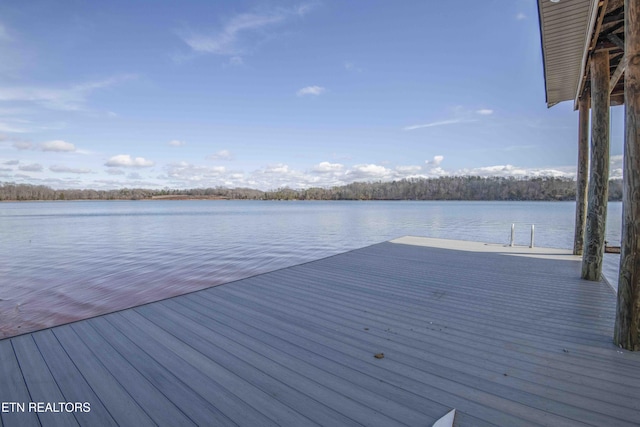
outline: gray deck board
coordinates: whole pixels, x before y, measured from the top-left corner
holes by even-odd
[[[0,385],[0,402],[11,403],[23,403],[30,402],[31,398],[21,370],[16,357],[11,340],[2,340],[0,343]],[[19,425],[27,427],[40,425],[38,418],[36,413],[29,413],[15,412],[11,409],[7,407],[7,412],[0,413],[4,425],[8,426]]]
[[[457,408],[456,426],[581,426],[633,426],[640,420],[640,355],[615,348],[611,341],[616,299],[607,283],[580,281],[580,260],[556,250],[472,246],[464,242],[445,244],[431,240],[416,244],[384,243],[150,304],[0,341],[0,401],[5,402],[91,402],[91,413],[0,413],[0,427],[31,425],[217,425],[224,426],[315,425],[428,426],[452,408]],[[383,359],[372,357],[382,351]]]
[[[382,385],[379,380],[372,376],[362,375],[358,372],[351,369],[343,363],[339,363],[326,356],[328,349],[321,351],[315,351],[306,343],[300,343],[293,337],[281,334],[271,328],[261,328],[252,325],[250,315],[242,314],[240,310],[229,310],[217,305],[213,308],[201,304],[201,301],[184,299],[176,303],[181,304],[193,313],[200,313],[208,318],[207,323],[213,327],[223,325],[235,331],[235,339],[244,344],[258,349],[278,361],[303,374],[314,378],[317,382],[338,390],[342,393],[354,391],[354,398],[358,399],[363,394],[371,393],[393,401],[402,398],[404,403],[408,404],[414,396],[409,396],[399,388]],[[410,407],[419,413],[436,415],[441,413],[448,408],[427,400],[419,399]],[[414,415],[410,413],[402,416]]]
[[[54,404],[67,401],[60,390],[50,372],[36,345],[32,335],[28,334],[16,338],[12,340],[16,356],[20,363],[20,368],[31,397],[31,401],[36,402],[42,402]],[[65,412],[53,413],[55,412],[38,412],[38,418],[42,424],[50,425],[55,427],[74,426],[78,425],[73,413]]]
[[[141,426],[154,426],[153,421],[128,392],[110,373],[106,367],[99,361],[89,347],[88,348],[69,324],[52,330],[76,367],[114,419],[118,425],[125,425],[129,424]],[[97,416],[91,421],[102,422]],[[90,422],[84,425],[91,425]]]
[[[303,322],[307,320],[323,327],[321,334],[332,341],[335,348],[347,351],[357,359],[371,359],[374,353],[381,352],[385,354],[385,367],[398,374],[403,372],[413,378],[420,378],[424,384],[429,384],[437,388],[436,393],[449,393],[453,395],[465,395],[470,401],[500,408],[524,419],[528,418],[535,421],[541,417],[552,419],[552,414],[547,412],[538,413],[532,405],[534,396],[521,397],[520,401],[513,400],[518,391],[513,389],[509,390],[496,391],[492,386],[494,382],[488,382],[482,386],[470,375],[466,376],[467,383],[463,384],[458,383],[461,377],[455,370],[447,370],[443,366],[439,366],[431,359],[429,365],[420,360],[417,366],[401,362],[402,353],[397,349],[397,345],[389,339],[377,344],[371,343],[370,338],[362,339],[363,333],[348,335],[338,335],[331,323],[323,324],[314,311],[313,315],[305,315],[304,311],[297,312],[292,306],[280,309],[275,301],[265,301],[266,296],[262,295],[253,298],[254,305],[250,306],[252,310],[265,312],[277,310],[284,316],[288,314],[295,317],[297,324],[302,324],[307,334],[312,328]],[[553,425],[579,425],[570,423],[560,418],[553,421]],[[593,418],[597,418],[597,414],[585,414]],[[517,424],[525,425],[521,419]],[[258,301],[264,301],[262,307]],[[493,389],[489,394],[486,389]],[[441,376],[445,371],[447,376]],[[550,402],[551,406],[557,402]]]
[[[242,354],[253,363],[237,357],[233,353],[233,343],[213,331],[209,334],[203,333],[202,326],[172,310],[163,303],[163,307],[153,307],[153,310],[142,310],[149,307],[143,307],[140,311],[151,320],[170,332],[181,333],[181,339],[189,345],[197,349],[201,354],[214,360],[228,372],[230,377],[234,376],[244,384],[243,398],[251,402],[255,402],[255,408],[260,411],[280,425],[318,425],[320,419],[327,416],[327,411],[321,411],[317,402],[300,393],[288,383],[296,383],[298,379],[293,377],[290,371],[281,370],[279,378],[272,376],[257,367],[264,365],[268,368],[275,369],[267,360],[258,361],[245,349]],[[188,332],[178,331],[175,324],[187,326]],[[306,408],[305,415],[295,411],[296,406]],[[274,400],[271,396],[282,396],[282,401],[278,399]]]
[[[366,334],[367,340],[362,340],[363,329],[352,328],[340,331],[345,343],[363,342],[366,346],[376,341],[379,346],[389,347],[388,341],[390,340],[394,349],[394,356],[405,360],[407,364],[420,368],[420,361],[428,358],[432,363],[429,370],[437,374],[438,370],[446,370],[450,378],[459,372],[459,381],[469,380],[478,375],[489,382],[480,389],[493,388],[492,394],[501,394],[512,399],[519,397],[521,401],[533,407],[540,395],[547,397],[553,395],[558,402],[564,402],[570,405],[580,405],[584,408],[588,419],[598,420],[598,414],[588,411],[593,398],[600,399],[602,390],[594,389],[589,399],[575,394],[566,394],[570,389],[564,386],[566,382],[555,382],[551,376],[544,379],[544,386],[531,381],[536,379],[529,376],[529,380],[521,381],[511,373],[506,375],[505,380],[496,382],[514,385],[501,392],[495,388],[496,377],[502,376],[511,370],[509,366],[493,364],[492,369],[489,362],[477,367],[478,359],[474,357],[459,357],[458,354],[465,355],[455,348],[449,351],[440,353],[432,350],[438,342],[421,346],[415,340],[398,337],[396,331],[384,330],[384,324],[369,322],[367,324],[373,326]],[[637,401],[630,396],[612,394],[609,404],[601,400],[599,408],[611,417],[615,417],[626,408],[617,404],[621,399],[628,400],[627,404],[636,407],[640,406]],[[326,315],[322,315],[316,301],[316,309],[313,313],[315,323],[326,324],[328,330],[337,331],[344,319],[337,320],[339,314],[329,308]],[[272,309],[279,302],[286,301],[284,296],[278,296],[276,301],[269,301],[270,296],[265,294],[258,296],[267,302]],[[568,413],[572,408],[560,406],[556,409],[556,413]],[[291,306],[286,307],[286,311],[295,311],[294,306],[299,305],[300,301],[295,301]],[[562,391],[549,388],[550,382],[562,388]],[[305,318],[305,312],[295,313],[300,318]],[[585,387],[574,387],[578,393]],[[522,390],[529,392],[520,396]],[[616,382],[613,387],[619,387]],[[480,361],[487,360],[481,357]],[[377,338],[372,340],[372,335]]]
[[[289,288],[283,293],[278,285],[272,284],[267,291],[266,298],[274,298],[278,301],[293,301],[294,307],[305,307],[316,310],[322,310],[335,319],[339,318],[343,321],[352,321],[361,324],[376,324],[387,329],[393,328],[393,334],[408,334],[420,336],[430,331],[441,332],[445,328],[445,335],[437,337],[446,341],[451,333],[470,341],[476,337],[464,332],[470,329],[471,324],[467,323],[460,324],[447,320],[446,329],[443,325],[444,318],[436,317],[429,317],[430,321],[426,324],[420,322],[420,318],[415,316],[409,317],[404,315],[408,310],[398,310],[398,313],[378,313],[374,311],[365,313],[366,308],[350,302],[354,298],[336,297],[326,299],[319,295],[309,295],[306,291],[298,292]],[[556,352],[542,354],[546,359],[550,358],[556,363],[563,363],[566,358],[563,351],[564,347],[559,347]],[[616,385],[621,381],[635,382],[633,376],[640,371],[633,371],[624,376],[612,371],[619,375],[616,381]],[[581,364],[580,369],[595,366],[602,366],[591,362],[587,357]],[[577,357],[581,357],[579,349],[575,349]],[[536,341],[530,339],[526,342],[530,345]],[[616,358],[616,362],[624,365],[625,361],[621,361]],[[491,346],[488,351],[495,352],[495,348]],[[572,364],[567,365],[567,369],[571,369]],[[414,329],[420,332],[411,334]],[[638,367],[637,363],[629,367]],[[603,380],[602,374],[598,379]],[[473,330],[476,335],[478,330]],[[256,290],[256,294],[262,291]],[[610,351],[606,355],[611,356]],[[631,378],[626,377],[631,374]]]
[[[203,399],[186,384],[173,374],[165,369],[148,354],[138,348],[135,340],[129,338],[109,324],[106,318],[95,318],[90,322],[99,334],[106,338],[110,345],[117,351],[143,376],[168,399],[174,404],[196,425],[219,424],[229,423],[229,420],[212,405]],[[197,381],[199,378],[184,378],[188,382]]]
[[[267,374],[277,378],[283,378],[287,384],[296,388],[294,393],[298,399],[306,395],[326,406],[313,417],[318,423],[331,421],[329,408],[333,408],[340,413],[330,424],[345,425],[349,422],[353,424],[369,424],[374,420],[380,422],[386,418],[387,426],[402,423],[411,425],[418,423],[423,419],[424,415],[409,410],[404,406],[382,397],[363,387],[358,386],[350,381],[346,381],[330,372],[319,369],[300,358],[300,354],[285,354],[265,343],[246,339],[241,343],[234,341],[239,332],[231,330],[229,335],[234,338],[221,339],[223,347],[239,359],[251,364],[264,366]],[[176,307],[176,303],[171,306],[196,322],[202,320],[211,324],[211,318],[200,315],[198,311],[181,307]],[[317,402],[302,402],[303,406],[315,407]],[[268,363],[261,363],[263,358],[269,358]],[[212,333],[203,330],[207,336]],[[218,328],[211,329],[213,334]],[[294,404],[295,400],[286,399]]]
[[[324,344],[322,337],[316,342],[309,338],[312,334],[310,329],[305,327],[301,328],[294,323],[269,319],[273,313],[264,314],[219,300],[215,306],[214,312],[217,319],[227,318],[234,328],[241,328],[243,334],[263,336],[265,345],[275,346],[279,349],[286,348],[293,348],[290,354],[300,357],[317,367],[326,368],[328,371],[389,399],[399,402],[416,411],[425,413],[430,419],[438,417],[449,411],[448,407],[420,396],[424,389],[425,385],[406,377],[396,375],[380,368],[377,363],[368,363],[375,360],[369,351],[354,357],[344,352],[344,348],[335,349]],[[492,425],[475,417],[467,417],[473,426]],[[186,299],[179,302],[187,304]],[[465,417],[462,413],[459,418]]]
[[[99,398],[70,359],[51,330],[45,330],[32,335],[38,347],[66,401],[82,403],[87,402],[91,402],[90,412],[76,412],[75,417],[81,425],[84,422],[102,426],[117,426],[116,422],[104,406]]]
[[[247,425],[277,425],[272,421],[254,409],[235,394],[241,389],[226,389],[220,383],[218,372],[218,368],[213,361],[204,357],[194,349],[183,344],[179,339],[160,328],[133,310],[129,310],[125,312],[118,313],[110,318],[111,323],[118,327],[121,331],[126,330],[129,336],[136,340],[139,346],[150,354],[170,372],[179,373],[182,381],[187,381],[193,390],[215,407],[230,420],[230,424],[220,419],[221,425],[237,425],[243,423]]]
[[[155,423],[165,423],[169,425],[179,425],[184,426],[196,425],[150,382],[124,357],[101,335],[91,325],[92,319],[86,322],[77,322],[71,326],[92,351],[94,355],[121,385],[132,396]]]

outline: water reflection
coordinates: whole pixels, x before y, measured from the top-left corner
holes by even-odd
[[[312,260],[406,235],[413,235],[503,243],[508,243],[511,223],[516,223],[517,243],[528,244],[530,224],[536,224],[536,245],[541,246],[570,248],[573,240],[574,203],[484,202],[271,202],[249,201],[115,201],[111,202],[71,202],[3,203],[0,213],[0,338],[169,297]],[[610,205],[608,240],[615,243],[620,239],[620,203]]]

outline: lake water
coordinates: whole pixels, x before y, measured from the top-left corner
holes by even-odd
[[[89,201],[0,203],[0,338],[125,308],[340,253],[406,235],[412,235],[509,244],[511,223],[516,223],[516,245],[529,245],[531,223],[535,225],[535,244],[542,247],[571,248],[573,243],[574,202],[383,202],[322,202],[204,201]],[[615,244],[620,242],[621,206],[619,202],[609,204],[607,240]],[[607,267],[615,273],[614,261]]]

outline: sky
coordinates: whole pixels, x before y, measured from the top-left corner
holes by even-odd
[[[41,185],[64,189],[247,187],[259,189],[329,187],[357,181],[387,181],[407,178],[458,175],[503,176],[576,176],[578,115],[569,101],[547,109],[545,101],[542,58],[536,2],[528,0],[381,1],[301,0],[140,1],[6,0],[0,3],[0,181]],[[611,112],[611,176],[621,177],[623,110],[615,106]]]

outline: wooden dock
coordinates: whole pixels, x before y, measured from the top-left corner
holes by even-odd
[[[606,283],[580,280],[580,259],[565,251],[407,237],[154,303],[0,341],[0,426],[140,426],[313,425],[428,426],[455,407],[457,426],[584,426],[637,426],[640,418],[640,354],[621,350],[612,344],[616,294]],[[88,402],[91,412],[67,412],[59,402]],[[40,403],[41,412],[29,411],[29,402]]]

